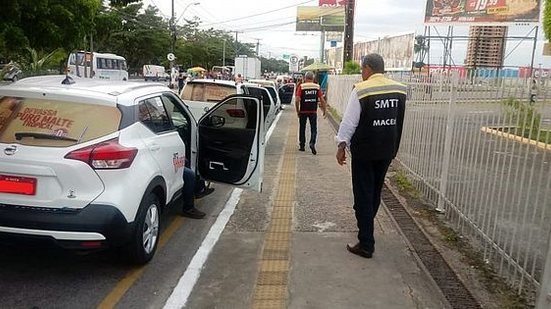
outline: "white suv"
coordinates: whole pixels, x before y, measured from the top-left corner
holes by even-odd
[[[51,240],[65,248],[90,249],[122,247],[132,261],[146,264],[156,252],[160,225],[159,214],[180,195],[183,184],[183,168],[187,161],[204,179],[257,189],[261,188],[264,155],[263,112],[259,99],[244,95],[233,95],[216,104],[197,123],[183,102],[169,89],[159,84],[119,82],[50,76],[29,78],[0,88],[0,238],[38,238]]]

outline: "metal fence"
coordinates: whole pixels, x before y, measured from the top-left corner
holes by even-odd
[[[525,292],[531,300],[535,300],[535,292],[541,288],[537,308],[547,308],[551,305],[545,298],[551,291],[551,280],[545,280],[543,273],[546,267],[547,277],[551,276],[551,255],[548,251],[551,226],[551,88],[546,80],[536,80],[502,77],[479,77],[475,72],[468,76],[433,75],[429,77],[402,75],[393,77],[408,86],[408,100],[400,150],[397,159],[418,190],[438,209],[444,212],[447,220],[483,254],[484,259],[520,293]],[[328,88],[328,103],[343,115],[352,84],[360,80],[360,76],[330,76]]]

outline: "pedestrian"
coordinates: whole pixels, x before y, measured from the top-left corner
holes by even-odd
[[[374,220],[380,204],[382,187],[384,183],[384,178],[392,159],[396,156],[400,142],[405,111],[406,95],[406,86],[384,77],[384,60],[380,55],[372,53],[362,58],[361,64],[362,76],[363,81],[355,85],[351,92],[347,106],[336,139],[338,144],[336,158],[339,165],[346,164],[346,147],[350,148],[352,165],[351,165],[355,216],[357,221],[359,242],[354,245],[347,244],[347,249],[352,253],[370,259],[375,250],[374,229]]]
[[[319,105],[322,111],[324,119],[326,116],[326,102],[324,98],[323,91],[321,90],[319,85],[313,82],[314,76],[313,72],[306,72],[304,82],[297,86],[296,93],[296,99],[295,104],[297,115],[299,119],[299,151],[305,151],[305,144],[306,138],[305,134],[306,128],[306,121],[309,121],[311,130],[309,146],[313,154],[316,155],[317,151],[315,147],[317,135],[317,110]]]
[[[184,71],[180,71],[179,73],[178,80],[178,92],[179,94],[182,90],[185,84],[185,79],[186,81],[187,75],[186,77]]]
[[[203,197],[210,194],[214,191],[214,188],[206,187],[203,179],[197,179],[195,172],[188,167],[184,167],[183,175],[184,185],[182,189],[183,204],[182,209],[182,216],[191,218],[196,219],[200,219],[204,218],[206,214],[195,207],[195,199]]]

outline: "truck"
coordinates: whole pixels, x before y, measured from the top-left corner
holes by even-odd
[[[261,63],[259,59],[254,57],[250,57],[241,55],[235,58],[235,63],[234,76],[238,76],[239,73],[245,79],[256,79],[261,78]]]
[[[145,81],[151,80],[154,81],[167,81],[170,79],[170,75],[165,72],[165,68],[164,66],[154,65],[144,65],[143,68],[143,76]]]

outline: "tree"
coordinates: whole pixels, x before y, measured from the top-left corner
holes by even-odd
[[[545,0],[545,5],[543,15],[543,25],[545,36],[549,41],[551,38],[551,0]]]
[[[83,48],[86,44],[86,38],[93,26],[93,18],[100,7],[102,0],[13,0],[3,3],[0,12],[0,53],[9,59],[15,55],[24,53],[27,46],[39,51],[46,50],[53,50],[61,47],[66,50],[71,50],[77,48]]]

